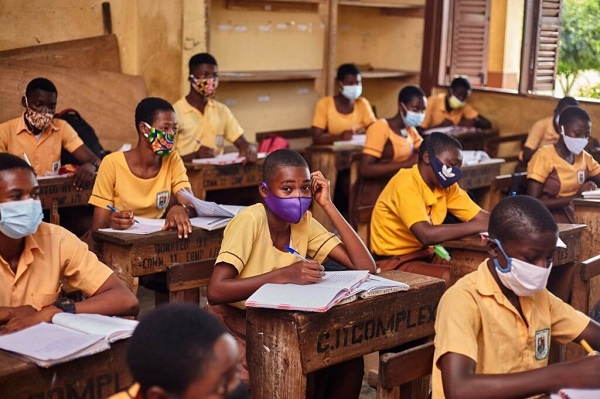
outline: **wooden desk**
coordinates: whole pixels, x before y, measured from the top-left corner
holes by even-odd
[[[208,165],[196,164],[189,162],[185,164],[194,195],[198,198],[205,199],[207,191],[214,191],[235,188],[257,186],[261,182],[263,160],[262,159],[253,164],[213,165]]]
[[[38,179],[38,183],[40,188],[40,200],[42,204],[42,209],[50,211],[50,223],[59,224],[60,220],[58,209],[63,208],[87,205],[92,192],[93,181],[89,188],[79,191],[75,189],[73,176],[66,175],[49,178]]]
[[[0,393],[2,398],[38,399],[55,398],[105,398],[121,390],[125,389],[132,384],[132,377],[126,364],[126,340],[112,344],[109,350],[49,368],[41,368],[7,352],[0,351]]]
[[[462,145],[464,150],[483,150],[492,158],[496,157],[498,152],[498,147],[499,129],[475,129],[477,130],[466,129],[462,131],[460,129],[456,131],[448,134],[457,139]]]
[[[475,270],[488,257],[485,241],[478,235],[473,235],[457,240],[447,241],[442,244],[450,253],[452,258],[451,263],[451,282],[452,284],[461,277]],[[579,224],[559,224],[559,236],[565,243],[568,248],[557,248],[553,261],[553,266],[559,266],[579,261],[580,237],[587,226]]]
[[[459,186],[465,190],[471,190],[483,188],[489,188],[493,179],[500,174],[501,165],[505,163],[505,159],[490,159],[489,161],[478,163],[479,164],[464,165],[460,168],[463,174],[461,179],[458,181]]]
[[[579,260],[582,262],[595,256],[600,255],[600,240],[598,239],[600,232],[600,200],[586,199],[574,199],[575,213],[575,219],[577,223],[587,224],[587,228],[581,235]],[[586,314],[589,314],[592,309],[600,299],[600,277],[592,277],[586,285],[586,293],[585,298],[581,298],[582,305],[585,309]],[[582,281],[576,278],[577,283],[582,283]]]
[[[306,375],[314,371],[376,351],[395,347],[404,343],[433,335],[436,309],[445,287],[442,280],[399,271],[384,272],[383,277],[404,281],[410,285],[410,290],[364,299],[336,307],[324,313],[315,313],[253,308],[247,308],[247,355],[253,398],[257,399],[288,398],[306,398]]]
[[[167,271],[166,267],[173,264],[216,258],[220,249],[223,233],[223,229],[208,231],[194,227],[192,232],[187,239],[178,239],[176,231],[169,231],[159,232],[147,235],[140,235],[116,233],[93,232],[94,239],[102,244],[102,254],[106,263],[125,284],[137,295],[138,277],[144,275]]]

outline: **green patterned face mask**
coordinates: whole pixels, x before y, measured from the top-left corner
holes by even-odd
[[[176,134],[174,133],[165,132],[159,129],[152,127],[148,123],[144,122],[149,130],[149,134],[144,134],[148,139],[151,145],[154,152],[158,155],[162,157],[168,156],[172,152],[174,145],[175,138]]]

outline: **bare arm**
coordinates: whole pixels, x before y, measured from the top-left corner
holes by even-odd
[[[75,174],[75,185],[77,190],[80,190],[89,187],[95,176],[96,170],[96,165],[99,165],[100,160],[85,144],[78,147],[72,154],[81,164],[81,165]]]
[[[410,230],[423,245],[434,245],[449,240],[458,239],[470,235],[486,231],[488,228],[489,214],[482,210],[469,221],[465,223],[434,225],[427,221],[417,222],[410,227]]]
[[[400,162],[387,162],[368,154],[362,154],[360,162],[360,172],[361,176],[367,178],[390,177],[394,175],[400,168],[409,168],[416,164],[418,157],[418,153],[413,153],[411,157],[408,160]]]
[[[527,195],[537,198],[550,210],[557,209],[568,206],[575,197],[581,196],[581,192],[588,191],[595,189],[597,180],[600,185],[600,177],[595,177],[583,184],[575,195],[566,197],[548,198],[542,198],[543,190],[543,184],[533,179],[528,179],[527,191]]]
[[[527,164],[531,159],[535,153],[537,151],[534,149],[532,149],[528,147],[524,146],[522,150],[522,159],[523,163]]]
[[[336,141],[345,140],[349,140],[352,138],[353,130],[345,130],[342,134],[338,135],[333,135],[320,128],[313,126],[312,128],[313,144],[318,145],[328,145],[332,144]]]
[[[252,145],[253,144],[248,143],[243,135],[236,140],[235,140],[234,144],[238,150],[240,156],[246,157],[246,162],[253,163],[257,162],[257,151],[256,146]]]

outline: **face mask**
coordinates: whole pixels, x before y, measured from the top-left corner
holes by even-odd
[[[446,188],[459,181],[462,176],[462,172],[460,168],[446,165],[433,155],[432,151],[428,151],[429,155],[430,163],[433,171],[439,184],[444,188]]]
[[[168,156],[172,151],[174,146],[175,134],[166,132],[150,126],[148,123],[144,122],[144,124],[149,128],[149,133],[143,136],[147,137],[152,147],[152,150],[158,155],[162,157]]]
[[[26,200],[0,203],[0,232],[13,239],[17,239],[25,237],[35,233],[43,218],[43,212],[40,200],[28,199]]]
[[[264,199],[266,204],[272,212],[286,222],[295,224],[299,222],[310,206],[312,201],[312,197],[290,197],[284,198],[274,195],[269,189],[266,183],[264,181],[260,184],[267,190],[267,197]]]
[[[423,121],[425,117],[425,113],[420,113],[409,110],[408,109],[403,103],[401,103],[404,108],[406,111],[406,116],[402,116],[403,121],[406,126],[415,127],[419,126]]]
[[[455,109],[461,108],[465,106],[466,105],[466,101],[462,101],[458,99],[455,95],[451,95],[448,99],[448,103],[450,107],[450,108]]]
[[[566,146],[569,151],[575,155],[579,155],[584,149],[588,143],[588,138],[576,138],[567,136],[564,131],[564,126],[561,126],[561,133]]]
[[[362,85],[358,84],[360,85],[342,85],[341,94],[346,98],[353,101],[357,99],[361,96],[362,92]]]
[[[30,125],[39,130],[42,131],[49,126],[54,116],[54,113],[42,113],[35,111],[28,106],[27,97],[25,97],[26,110],[24,115],[26,120],[28,121]]]
[[[500,280],[504,286],[512,291],[517,295],[523,297],[530,297],[545,288],[552,268],[552,264],[547,268],[540,267],[518,259],[508,257],[498,239],[496,239],[494,240],[502,252],[507,261],[507,267],[503,269],[497,258],[493,258],[493,262],[496,268]]]
[[[197,79],[194,75],[190,74],[190,78],[192,82],[192,86],[197,93],[205,97],[210,97],[214,96],[216,89],[218,86],[218,79],[214,78],[204,79]]]

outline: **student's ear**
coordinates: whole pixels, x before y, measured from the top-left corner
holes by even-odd
[[[423,161],[426,165],[430,165],[430,162],[429,151],[425,151],[423,154],[423,158],[422,156]]]
[[[266,183],[263,181],[262,180],[258,187],[259,191],[260,194],[263,199],[267,197],[268,196],[267,187]]]
[[[167,399],[171,396],[162,388],[157,386],[151,386],[146,392],[144,396],[145,399]]]
[[[24,108],[27,108],[27,104],[26,97],[24,94],[21,99],[21,103]]]
[[[488,253],[491,258],[498,258],[499,256],[500,251],[497,243],[493,240],[487,237],[486,242],[486,249]]]
[[[144,121],[140,121],[140,122],[138,125],[138,131],[139,131],[144,134],[149,134],[149,132],[150,132],[148,127]]]

